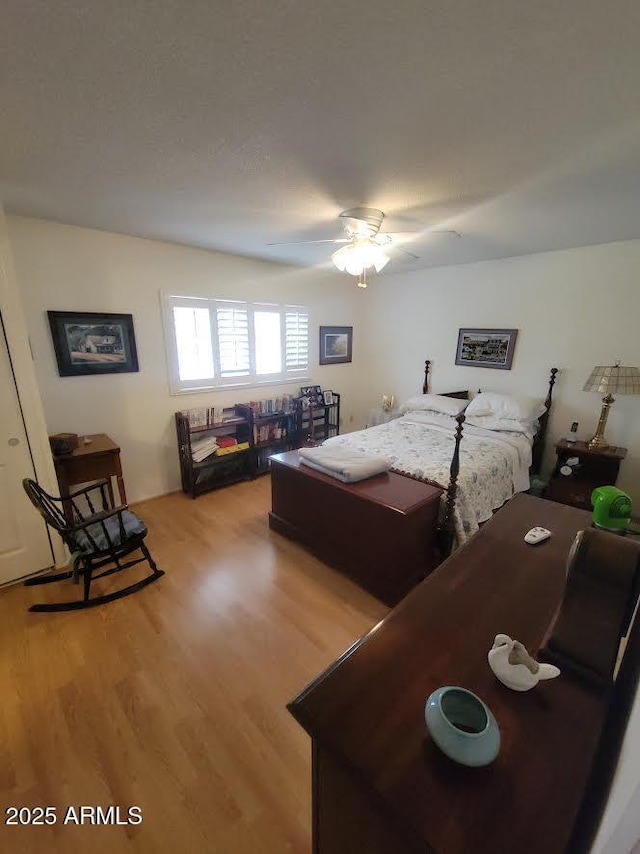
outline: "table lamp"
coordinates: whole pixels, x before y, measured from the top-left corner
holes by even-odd
[[[602,408],[596,431],[593,437],[588,443],[589,448],[596,449],[603,449],[610,446],[604,436],[604,432],[610,408],[615,399],[613,394],[640,394],[640,369],[636,367],[628,367],[620,366],[619,362],[612,366],[596,366],[592,371],[582,390],[604,394],[602,401]]]

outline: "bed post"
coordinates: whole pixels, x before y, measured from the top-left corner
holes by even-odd
[[[430,360],[425,360],[424,378],[422,392],[423,390],[423,394],[429,393],[429,378]]]
[[[450,480],[446,491],[447,493],[441,529],[441,537],[443,557],[447,557],[450,553],[452,549],[455,533],[455,526],[454,513],[457,490],[457,479],[459,474],[460,464],[459,458],[460,452],[460,444],[462,436],[465,417],[463,412],[456,417],[457,424],[455,436],[455,446],[450,467]]]
[[[551,409],[552,400],[553,388],[556,381],[556,376],[558,372],[558,368],[552,367],[550,373],[549,386],[547,396],[545,401],[545,405],[547,412]]]
[[[550,369],[550,375],[547,396],[544,403],[545,411],[539,420],[539,428],[534,440],[532,450],[532,457],[531,474],[539,474],[542,465],[545,446],[549,415],[552,404],[553,390],[558,369],[554,367]]]

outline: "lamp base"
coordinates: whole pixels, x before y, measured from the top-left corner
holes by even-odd
[[[615,399],[611,394],[607,394],[603,399],[601,412],[595,435],[588,443],[588,447],[593,450],[596,449],[605,449],[611,446],[604,437],[604,432],[610,408]]]
[[[611,447],[610,443],[606,440],[604,436],[598,435],[597,434],[587,443],[589,448],[593,450],[598,449],[606,449]]]

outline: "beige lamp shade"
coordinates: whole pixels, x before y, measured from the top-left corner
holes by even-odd
[[[610,407],[615,400],[614,395],[623,394],[640,394],[640,369],[636,367],[627,367],[618,365],[612,366],[596,366],[592,371],[587,381],[583,387],[584,391],[596,392],[604,395],[602,402],[602,408],[595,434],[588,444],[590,448],[595,450],[609,447],[609,443],[605,440],[604,432]]]
[[[591,373],[583,388],[584,391],[596,392],[603,395],[630,394],[640,394],[640,369],[636,367],[616,366],[596,366]]]

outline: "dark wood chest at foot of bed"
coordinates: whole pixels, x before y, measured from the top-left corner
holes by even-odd
[[[351,484],[346,484],[303,465],[297,452],[292,451],[271,457],[272,509],[269,515],[269,524],[272,529],[307,546],[324,561],[346,574],[362,587],[390,606],[395,605],[405,594],[434,569],[437,563],[437,547],[436,530],[442,489],[395,473],[388,473]]]

